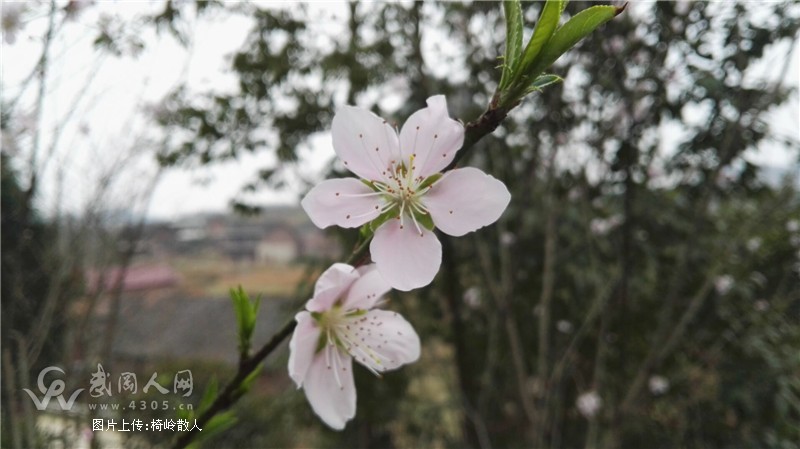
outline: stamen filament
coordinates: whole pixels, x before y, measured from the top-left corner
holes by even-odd
[[[379,155],[379,163],[376,167],[375,162],[370,154],[371,153],[366,146],[366,145],[361,134],[359,136],[359,141],[361,142],[362,148],[366,155],[369,162],[372,166],[372,168],[376,170],[378,174],[382,174],[384,170],[381,167],[382,162]]]
[[[342,364],[341,360],[338,358],[340,357],[339,350],[336,346],[331,346],[333,352],[334,350],[334,368],[333,366],[334,376],[338,386],[343,390],[343,386],[339,374],[339,369]]]
[[[351,355],[355,356],[355,351],[359,351],[362,358],[363,365],[374,374],[379,377],[381,377],[380,373],[372,366],[366,361],[369,360],[374,362],[376,361],[374,357],[369,354],[364,350],[362,346],[353,341],[349,336],[345,330],[340,335],[341,338],[351,346],[349,351]],[[380,364],[379,360],[377,364]]]
[[[423,232],[422,232],[413,212],[411,214],[412,220],[417,230],[421,237],[423,234]]]
[[[374,208],[365,213],[353,216],[350,218],[359,218],[374,214],[376,211]],[[378,211],[379,215],[381,212],[380,208]]]
[[[382,214],[392,209],[396,206],[396,203],[388,203],[384,205],[382,209],[380,209],[380,213]]]
[[[429,214],[429,212],[427,208],[423,205],[417,202],[412,202],[412,206],[415,210],[423,215],[425,215]]]
[[[325,351],[325,355],[326,367],[330,369],[331,368],[330,357],[330,348],[332,345],[332,343],[330,339],[330,330],[328,330],[328,343],[326,346]]]
[[[337,194],[337,196],[344,197],[365,197],[383,195],[383,193],[381,192],[369,192],[371,193],[350,194]]]

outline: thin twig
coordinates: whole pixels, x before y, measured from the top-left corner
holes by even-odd
[[[546,398],[549,387],[547,383],[549,370],[549,360],[551,317],[551,308],[555,279],[556,244],[558,237],[556,225],[558,210],[554,185],[556,158],[558,151],[558,146],[552,146],[548,160],[545,199],[546,220],[544,242],[544,257],[542,273],[542,284],[538,307],[538,351],[537,356],[538,388],[536,394],[537,411],[534,424],[536,434],[534,442],[536,447],[544,447],[547,424]]]
[[[668,334],[664,334],[661,338],[653,342],[645,359],[640,366],[625,394],[619,410],[622,416],[632,412],[636,401],[640,396],[644,388],[646,379],[658,365],[671,356],[686,335],[689,326],[697,315],[701,308],[709,298],[714,279],[719,273],[728,257],[725,250],[712,255],[710,259],[716,261],[708,271],[703,283],[689,302],[689,304],[680,318]],[[760,215],[750,222],[743,225],[734,236],[733,241],[740,241],[761,225],[777,211],[782,210],[784,204],[780,198],[768,207],[762,207]]]
[[[503,251],[508,251],[506,246],[500,246],[501,260],[501,280],[497,281],[492,271],[492,265],[491,255],[485,241],[479,241],[477,245],[479,260],[486,283],[494,300],[497,305],[501,318],[505,325],[512,362],[512,367],[515,374],[520,404],[528,421],[532,426],[536,421],[536,410],[531,396],[528,392],[527,384],[528,376],[522,340],[508,301],[511,290],[510,279],[503,275],[508,271],[503,260],[509,257],[503,257]],[[502,282],[507,278],[508,282]]]
[[[47,31],[44,37],[43,49],[40,61],[37,66],[39,77],[39,87],[37,93],[36,107],[35,112],[37,125],[41,125],[45,100],[48,71],[48,57],[49,51],[55,32],[55,16],[57,9],[55,1],[51,0]],[[38,185],[38,178],[37,161],[42,131],[42,126],[37,126],[33,138],[29,160],[29,183],[24,193],[23,212],[22,219],[26,220],[32,208],[32,200],[36,193]]]

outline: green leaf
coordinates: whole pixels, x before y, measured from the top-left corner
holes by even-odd
[[[564,80],[562,78],[556,75],[550,74],[546,74],[538,76],[529,87],[525,94],[533,92],[539,91],[545,87],[558,82],[562,82]]]
[[[215,376],[206,388],[197,409],[197,414],[200,415],[201,414],[210,407],[217,396],[218,388],[218,382]]]
[[[600,26],[609,21],[624,10],[625,6],[619,7],[607,5],[589,7],[577,14],[555,32],[541,51],[533,66],[529,69],[529,74],[535,75],[551,66],[559,57]]]
[[[260,295],[255,301],[251,302],[247,294],[240,285],[235,289],[231,289],[230,294],[236,316],[238,329],[240,354],[246,356],[250,347],[250,341],[254,332],[257,318],[257,314],[260,306]]]
[[[251,335],[254,328],[255,330],[255,325],[257,320],[258,312],[260,307],[261,299],[262,299],[260,294],[256,299],[252,305],[251,310],[252,310],[251,319]]]
[[[558,26],[560,17],[566,5],[566,1],[562,0],[549,0],[545,3],[541,13],[533,34],[526,47],[520,63],[519,71],[516,75],[515,80],[519,80],[523,75],[534,76],[534,73],[527,73],[529,68],[536,60],[542,50],[550,40]]]
[[[236,391],[235,396],[238,397],[246,393],[251,389],[252,385],[256,378],[260,375],[262,370],[265,364],[261,363],[243,380]]]
[[[178,409],[176,412],[177,419],[183,419],[191,422],[194,418],[195,418],[194,413],[192,410],[184,409]]]
[[[230,289],[230,296],[233,303],[235,313],[237,322],[237,328],[239,332],[240,340],[240,347],[242,343],[241,337],[243,332],[242,331],[245,327],[245,316],[246,312],[245,310],[244,293],[242,287],[238,285],[238,288],[234,289]]]
[[[232,410],[227,411],[213,416],[204,426],[194,439],[187,449],[195,449],[200,447],[200,443],[209,439],[210,438],[223,432],[236,424],[237,420]],[[190,422],[190,426],[192,426],[194,422]]]
[[[523,28],[522,12],[519,0],[507,0],[503,2],[504,12],[506,20],[506,46],[502,74],[499,88],[501,89],[511,82],[521,52]]]
[[[203,436],[211,436],[212,434],[221,432],[229,428],[236,423],[237,419],[232,410],[230,410],[216,415],[207,422],[205,427],[202,431],[206,434]]]

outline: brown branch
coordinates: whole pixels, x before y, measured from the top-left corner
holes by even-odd
[[[454,168],[472,146],[484,137],[494,131],[506,117],[508,113],[516,104],[507,109],[500,108],[494,99],[487,109],[481,116],[465,125],[465,135],[464,142],[461,149],[457,152],[455,157],[445,170],[449,170]]]

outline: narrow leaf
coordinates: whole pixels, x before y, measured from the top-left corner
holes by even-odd
[[[250,349],[250,343],[256,324],[256,319],[260,298],[254,303],[250,301],[249,297],[242,287],[238,285],[237,289],[230,289],[230,296],[233,303],[236,316],[238,331],[240,356],[245,357]]]
[[[253,301],[247,300],[246,305],[247,314],[246,315],[246,320],[245,335],[248,341],[252,339],[252,336],[256,325],[258,310],[260,306],[261,297],[260,295]]]
[[[555,32],[542,50],[534,65],[529,71],[530,75],[535,75],[549,67],[564,53],[603,24],[609,21],[624,10],[625,6],[619,7],[605,5],[590,7],[576,14],[566,23]]]
[[[520,56],[522,45],[523,26],[521,5],[519,0],[507,0],[503,2],[504,13],[506,20],[506,46],[500,85],[501,89],[505,87],[511,80],[517,67],[517,62]]]
[[[230,289],[230,296],[233,303],[234,309],[236,315],[237,325],[240,337],[242,336],[242,332],[246,325],[246,305],[245,303],[246,299],[242,287],[240,286],[236,289]]]
[[[209,384],[205,390],[202,398],[198,406],[197,410],[197,414],[201,414],[207,410],[211,406],[213,402],[216,398],[218,390],[218,383],[216,377],[213,377]]]
[[[232,409],[214,416],[207,422],[191,444],[186,449],[196,449],[201,447],[201,443],[216,435],[218,435],[236,424],[237,420]],[[194,424],[191,422],[190,426]]]
[[[516,79],[524,75],[527,70],[536,60],[542,50],[552,37],[557,27],[562,12],[566,4],[565,0],[549,0],[545,3],[541,13],[533,34],[526,47],[520,65],[520,69]]]
[[[562,78],[556,75],[550,74],[545,74],[537,77],[530,86],[526,92],[529,93],[541,90],[545,87],[558,82],[562,82],[564,80]]]
[[[238,397],[246,393],[251,389],[254,382],[258,377],[263,369],[264,365],[262,363],[249,374],[241,383],[235,393],[236,397]]]

